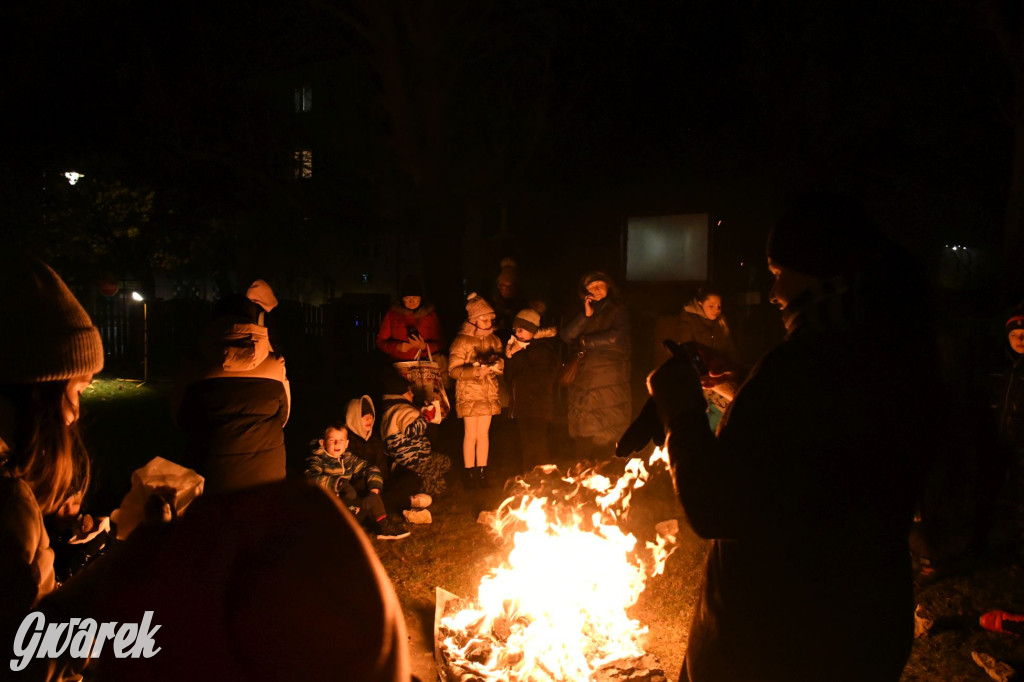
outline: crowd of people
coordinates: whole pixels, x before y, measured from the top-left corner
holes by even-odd
[[[446,415],[449,390],[462,428],[462,489],[489,487],[490,425],[499,414],[515,423],[521,445],[521,472],[552,461],[548,438],[558,395],[565,397],[567,429],[580,460],[609,458],[632,420],[630,311],[616,282],[606,272],[590,271],[579,282],[579,308],[559,327],[545,323],[545,304],[518,298],[514,262],[503,260],[493,296],[467,293],[464,321],[447,347],[440,322],[416,277],[406,277],[380,328],[376,345],[395,366],[384,377],[379,407],[368,394],[355,397],[311,439],[302,477],[287,478],[284,433],[292,408],[284,358],[273,349],[264,319],[279,303],[267,281],[257,280],[246,292],[222,297],[174,385],[171,415],[188,438],[179,462],[203,476],[204,491],[182,514],[173,489],[154,492],[141,525],[86,567],[54,564],[58,526],[80,537],[92,531],[76,507],[89,487],[90,461],[77,430],[80,394],[104,365],[100,333],[58,274],[37,259],[11,256],[0,270],[7,292],[2,311],[11,328],[0,340],[0,610],[0,640],[12,642],[26,615],[37,609],[51,621],[134,622],[147,610],[161,614],[160,646],[189,656],[100,658],[93,663],[107,677],[129,679],[335,678],[343,661],[345,680],[409,680],[409,658],[402,610],[370,542],[407,539],[410,524],[429,523],[432,500],[450,493],[453,457],[438,450],[436,426]],[[924,277],[906,253],[884,237],[859,205],[845,197],[818,194],[795,202],[768,236],[768,267],[775,279],[770,296],[780,310],[787,337],[747,371],[741,367],[720,290],[707,283],[680,310],[676,341],[686,347],[650,374],[646,383],[657,418],[649,436],[667,446],[675,490],[691,528],[712,543],[680,679],[698,682],[731,679],[800,680],[898,680],[913,638],[912,557],[907,543],[943,432],[935,326]],[[1004,318],[1005,362],[991,368],[988,410],[1000,465],[999,481],[1019,523],[1017,542],[1024,544],[1024,310],[1020,306]],[[68,656],[33,661],[40,679],[78,675],[87,662]],[[400,509],[387,510],[382,493],[400,475],[414,480],[417,490]],[[1024,617],[1000,611],[981,621],[1002,632]],[[434,374],[403,372],[424,362]]]

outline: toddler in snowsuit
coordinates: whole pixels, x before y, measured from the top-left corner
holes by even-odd
[[[316,442],[318,446],[306,460],[305,475],[314,482],[338,496],[361,523],[366,524],[379,540],[395,540],[408,537],[409,532],[390,522],[380,496],[383,480],[380,470],[347,451],[348,443],[348,430],[344,423],[337,422],[327,426],[321,439]]]

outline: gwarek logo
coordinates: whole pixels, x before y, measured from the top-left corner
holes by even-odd
[[[17,672],[25,669],[32,658],[58,658],[67,653],[70,657],[79,659],[98,658],[101,654],[105,643],[110,641],[115,658],[151,658],[162,649],[155,646],[154,634],[160,629],[160,625],[151,628],[153,611],[145,611],[141,624],[108,622],[100,623],[90,618],[72,618],[67,622],[47,624],[42,612],[33,612],[26,616],[19,628],[14,642],[13,653],[17,658],[10,659],[10,669]]]

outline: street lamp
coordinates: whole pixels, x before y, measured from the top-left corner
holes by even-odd
[[[148,332],[147,303],[143,295],[136,291],[132,291],[131,297],[134,301],[142,303],[143,317],[143,338],[144,346],[143,369],[144,373],[143,380],[144,384],[148,381]]]

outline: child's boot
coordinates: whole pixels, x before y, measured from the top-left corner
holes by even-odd
[[[479,487],[484,488],[491,487],[487,475],[486,466],[481,466],[477,468],[477,476]]]
[[[478,476],[476,467],[465,467],[465,486],[467,490],[476,489],[480,487],[479,484]]]

